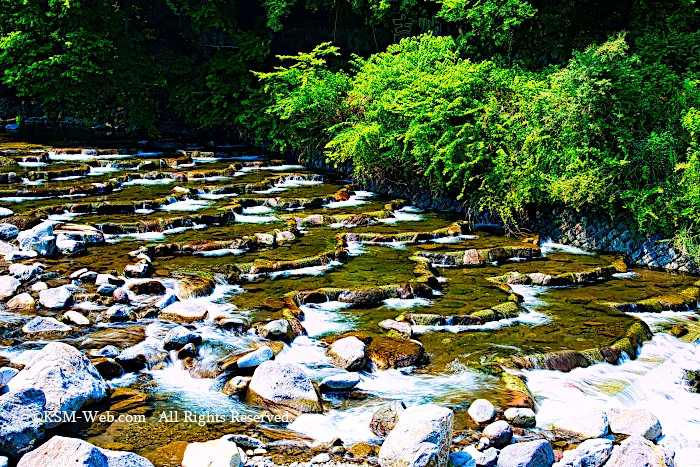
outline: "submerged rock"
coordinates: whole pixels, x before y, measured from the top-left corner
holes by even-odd
[[[103,449],[81,440],[59,436],[55,436],[40,447],[24,455],[20,460],[16,467],[51,467],[58,466],[103,467],[153,467],[152,463],[146,459],[131,452],[113,451]]]
[[[361,340],[354,336],[350,336],[335,341],[329,348],[327,352],[332,364],[341,368],[351,371],[361,370],[366,364],[365,356],[366,346]]]
[[[649,411],[644,409],[612,409],[607,411],[607,417],[609,422],[610,430],[613,434],[633,435],[640,436],[653,441],[661,437],[662,433],[662,427],[657,417]]]
[[[197,442],[189,444],[185,450],[184,457],[182,461],[182,467],[238,467],[247,463],[247,455],[236,444],[231,435],[226,435],[219,439],[201,443]]]
[[[128,286],[128,290],[132,292],[137,295],[164,295],[166,292],[166,288],[163,283],[157,280],[147,280],[133,283]]]
[[[68,412],[78,410],[85,405],[102,400],[107,396],[107,386],[104,380],[97,370],[83,354],[74,348],[64,343],[52,342],[37,352],[27,366],[14,377],[7,386],[11,390],[17,390],[35,388],[42,390],[46,398],[46,409],[49,413]],[[47,426],[53,427],[61,423],[50,421]]]
[[[417,341],[390,337],[386,336],[372,338],[366,349],[367,360],[373,364],[379,370],[402,368],[420,365],[424,360],[424,349],[421,343]]]
[[[43,420],[46,401],[43,391],[33,388],[23,389],[13,390],[6,394],[0,396],[0,452],[11,456],[17,457],[30,450],[44,439],[45,427]]]
[[[674,463],[672,459],[668,457],[663,449],[655,445],[650,441],[640,436],[630,436],[614,449],[609,461],[604,466],[609,467],[673,467]]]
[[[302,413],[317,413],[322,411],[319,397],[313,384],[304,371],[296,365],[290,364],[281,364],[274,361],[268,361],[261,364],[255,371],[249,386],[247,396],[248,402],[254,405],[265,407],[276,414],[297,416]]]
[[[70,290],[63,286],[62,287],[52,288],[40,291],[39,294],[39,301],[42,306],[49,309],[62,309],[70,306],[73,302],[73,296]]]
[[[551,445],[545,440],[534,441],[508,445],[500,452],[497,465],[500,467],[551,467],[554,462],[554,454]]]
[[[403,401],[394,401],[381,406],[375,411],[370,422],[370,428],[373,433],[380,437],[386,437],[397,424],[400,416],[405,411],[406,407]]]
[[[379,452],[379,464],[383,467],[446,467],[448,462],[452,440],[452,433],[454,414],[452,410],[433,404],[426,404],[407,408],[401,415],[397,424],[386,438]]]

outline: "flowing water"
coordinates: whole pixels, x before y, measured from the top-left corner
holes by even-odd
[[[417,367],[364,370],[354,390],[324,394],[324,414],[303,414],[288,424],[163,419],[172,411],[205,417],[260,414],[259,410],[221,392],[221,384],[209,370],[225,355],[254,347],[264,340],[253,331],[225,330],[209,320],[191,323],[205,340],[198,350],[198,371],[188,371],[174,353],[160,357],[147,369],[110,380],[111,387],[132,389],[145,397],[125,413],[145,416],[142,422],[83,423],[65,425],[57,429],[107,448],[134,450],[160,466],[176,465],[187,442],[217,438],[225,433],[254,433],[265,440],[298,439],[324,443],[338,436],[346,443],[376,440],[368,425],[375,408],[387,401],[400,399],[409,404],[432,401],[455,409],[457,430],[473,429],[465,411],[474,398],[489,398],[501,411],[515,404],[513,387],[504,383],[503,371],[525,377],[538,414],[538,429],[546,430],[567,407],[647,407],[659,416],[665,433],[700,440],[694,425],[700,421],[700,395],[689,392],[683,381],[685,372],[700,370],[696,297],[690,300],[683,294],[698,278],[646,270],[626,270],[574,285],[540,285],[493,282],[508,273],[563,275],[621,264],[615,255],[597,255],[564,246],[532,238],[505,236],[491,228],[460,229],[447,235],[422,236],[420,241],[407,241],[408,233],[431,233],[463,221],[458,215],[422,211],[412,206],[387,205],[393,200],[349,186],[342,178],[232,149],[181,153],[126,149],[117,151],[61,150],[66,144],[35,144],[0,134],[6,165],[1,167],[0,206],[15,213],[11,216],[47,217],[59,224],[86,224],[104,231],[105,241],[81,255],[16,260],[27,265],[40,260],[55,275],[45,278],[50,287],[70,283],[69,275],[82,267],[100,273],[119,273],[134,261],[129,252],[160,244],[215,243],[285,228],[290,218],[299,230],[294,240],[255,250],[244,245],[196,250],[194,254],[155,255],[152,276],[173,291],[188,274],[211,278],[218,284],[210,295],[187,299],[204,303],[219,315],[242,319],[249,325],[280,318],[280,300],[288,293],[324,288],[352,289],[408,283],[416,278],[416,257],[430,258],[436,268],[429,296],[389,297],[359,306],[337,300],[300,304],[306,334],[280,346],[276,360],[300,365],[314,381],[345,372],[332,365],[325,349],[335,336],[353,331],[376,337],[387,334],[378,324],[410,313],[440,315],[442,322],[414,324],[412,338],[422,344],[428,359]],[[113,344],[121,350],[162,349],[163,336],[176,324],[148,315],[135,321],[75,327],[69,335],[54,337],[86,351]],[[595,363],[565,373],[538,363],[559,352],[605,349],[628,336],[630,327],[643,321],[655,332],[636,357],[623,351],[617,364]],[[26,336],[19,328],[35,315],[60,316],[47,310],[15,311],[0,309],[0,355],[16,363],[26,362],[47,340]],[[242,274],[237,282],[226,275],[233,265],[298,260],[335,250],[339,234],[347,241],[347,258],[269,272]],[[452,253],[500,247],[527,248],[538,251],[535,258],[511,258],[475,267],[440,263]],[[481,323],[459,321],[459,317],[514,301],[519,301],[518,313]],[[611,304],[683,296],[683,306],[657,313]],[[112,303],[82,283],[75,306],[80,311],[104,309]],[[368,214],[369,224],[348,225],[347,215]],[[150,298],[138,295],[131,303],[143,308]],[[317,215],[324,216],[319,224],[303,221]],[[345,187],[349,196],[334,196]]]

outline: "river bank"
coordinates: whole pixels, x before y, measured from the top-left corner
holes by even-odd
[[[409,200],[372,192],[328,172],[227,148],[210,153],[206,148],[166,152],[127,148],[69,148],[6,140],[0,183],[3,243],[0,366],[8,376],[1,398],[6,416],[20,405],[32,405],[38,411],[95,412],[101,418],[41,419],[28,437],[9,437],[14,444],[1,450],[15,461],[56,435],[81,439],[99,448],[79,447],[97,457],[111,455],[93,449],[131,452],[158,466],[184,465],[185,452],[225,452],[192,444],[235,435],[217,445],[232,457],[241,449],[251,465],[342,462],[393,465],[381,452],[391,431],[372,419],[432,403],[454,411],[441,418],[440,453],[464,451],[471,457],[539,440],[549,443],[553,458],[575,450],[583,439],[558,425],[581,430],[596,423],[572,410],[572,404],[596,416],[600,430],[587,438],[611,437],[619,445],[626,435],[611,424],[613,408],[654,412],[664,432],[653,438],[661,448],[636,440],[638,449],[668,449],[673,436],[677,450],[698,445],[692,430],[700,405],[687,377],[698,370],[697,277],[636,268],[618,254],[595,254],[538,236],[506,237],[488,226],[466,222],[461,214],[427,211]],[[415,415],[402,438],[415,440],[406,452],[421,444],[411,433],[427,421]],[[483,401],[493,406],[493,415],[482,420],[471,414]],[[27,434],[26,425],[5,423],[2,429]],[[509,439],[491,442],[492,430]],[[59,365],[63,376],[42,369]],[[465,454],[460,465],[471,465]]]

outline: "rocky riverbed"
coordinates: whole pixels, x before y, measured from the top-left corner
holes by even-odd
[[[624,256],[592,253],[552,243],[536,235],[506,236],[497,227],[470,223],[455,215],[420,211],[407,200],[380,197],[336,176],[234,148],[157,151],[125,147],[57,147],[0,139],[0,453],[13,465],[186,466],[292,465],[471,466],[698,466],[700,440],[698,278],[630,268]]]

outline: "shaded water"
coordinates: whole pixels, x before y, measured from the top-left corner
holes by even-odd
[[[285,344],[275,360],[301,365],[314,381],[345,371],[332,366],[325,350],[330,339],[345,332],[360,331],[376,337],[386,334],[378,323],[408,313],[427,313],[449,317],[463,316],[507,302],[512,291],[520,296],[523,309],[516,317],[470,326],[414,326],[414,339],[422,343],[429,360],[418,368],[361,371],[361,381],[352,392],[324,394],[324,414],[302,415],[288,425],[212,422],[201,425],[193,421],[162,422],[163,415],[173,410],[198,414],[258,414],[260,410],[223,394],[210,373],[191,374],[173,354],[148,369],[110,381],[113,387],[130,388],[149,396],[129,410],[135,415],[145,415],[145,422],[63,426],[59,430],[83,437],[100,446],[136,451],[160,466],[178,465],[184,442],[216,438],[227,432],[253,433],[268,440],[306,437],[323,442],[339,436],[345,442],[374,439],[368,425],[375,408],[388,400],[401,399],[409,403],[433,401],[455,409],[457,430],[472,428],[465,411],[474,398],[484,397],[506,410],[513,394],[494,370],[494,363],[507,358],[567,350],[582,351],[607,347],[626,336],[630,326],[642,318],[658,333],[644,346],[637,361],[625,356],[618,366],[600,363],[566,373],[546,370],[524,370],[539,410],[539,428],[547,428],[566,405],[662,407],[656,411],[667,432],[683,432],[700,418],[700,400],[682,387],[683,370],[700,370],[696,340],[683,341],[662,332],[665,321],[680,320],[691,328],[696,311],[636,315],[619,312],[607,302],[635,302],[657,296],[673,295],[692,285],[698,278],[643,270],[634,270],[594,284],[563,287],[513,285],[510,292],[489,279],[512,272],[557,275],[608,266],[619,259],[611,255],[595,255],[543,242],[542,257],[479,267],[437,267],[437,275],[443,288],[428,298],[386,299],[361,308],[334,301],[301,305],[307,336],[298,337],[290,344]],[[389,235],[440,230],[462,220],[458,216],[406,208],[390,211],[388,217],[360,226],[302,224],[302,219],[315,214],[330,216],[386,211],[387,198],[359,191],[346,200],[331,201],[325,206],[291,211],[258,206],[247,207],[226,225],[199,224],[177,229],[107,236],[107,243],[90,247],[85,255],[39,259],[56,276],[47,280],[50,286],[69,283],[68,275],[79,269],[121,273],[132,260],[128,253],[152,244],[228,240],[284,228],[284,219],[296,219],[302,234],[292,242],[269,248],[154,257],[154,276],[172,290],[182,275],[196,274],[215,278],[218,285],[210,296],[194,299],[215,307],[218,313],[243,319],[249,324],[280,318],[279,307],[269,304],[291,292],[329,287],[348,289],[406,283],[416,278],[414,256],[499,247],[523,247],[525,239],[482,230],[415,243],[389,242],[379,244],[350,242],[348,260],[321,266],[304,267],[250,278],[237,285],[225,284],[223,273],[234,264],[296,260],[335,250],[339,233]],[[36,199],[4,198],[0,205],[19,215],[41,216],[53,206],[77,203],[131,203],[162,199],[189,189],[186,198],[125,214],[87,214],[55,217],[56,221],[95,225],[107,223],[126,224],[204,214],[218,214],[241,198],[330,198],[346,184],[328,173],[324,183],[298,182],[290,175],[314,173],[294,166],[259,168],[248,164],[231,176],[212,176],[202,180],[176,181],[168,174],[227,169],[237,153],[220,151],[212,155],[197,155],[179,167],[158,167],[165,179],[121,181],[117,191],[74,198],[43,197]],[[57,338],[86,351],[114,344],[121,350],[146,346],[161,348],[164,334],[176,324],[151,317],[127,323],[89,326]],[[210,321],[192,323],[205,339],[198,351],[198,365],[210,369],[219,358],[265,341],[253,332],[225,331]],[[59,316],[45,310],[14,312],[4,309],[0,311],[0,354],[17,362],[28,361],[32,351],[46,342],[29,339],[19,328],[36,314]],[[50,180],[34,186],[22,182],[2,184],[1,190],[62,189],[139,173],[137,169],[98,170],[79,179]],[[42,167],[4,166],[3,173],[16,172],[22,181],[32,169],[68,169],[93,160],[88,154],[63,155],[57,150]],[[211,195],[210,187],[254,183],[287,174],[290,178],[262,192],[234,196]],[[112,300],[94,297],[94,288],[83,284],[84,293],[75,306],[81,310],[109,306]],[[0,135],[0,150],[47,151],[52,147],[12,141]],[[158,161],[178,154],[147,154],[138,159]],[[117,154],[113,161],[132,160],[137,152],[128,150],[130,160]],[[4,155],[21,162],[23,155],[9,151]]]

